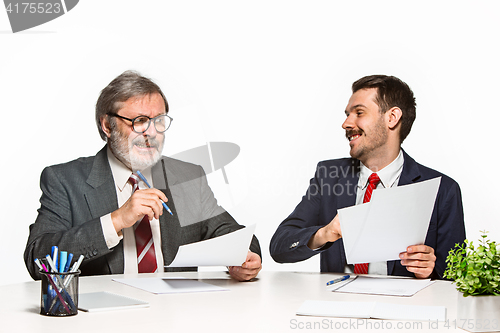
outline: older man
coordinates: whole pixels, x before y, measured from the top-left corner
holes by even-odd
[[[174,259],[179,246],[223,235],[241,228],[223,208],[218,206],[201,167],[162,156],[165,134],[171,123],[167,101],[162,91],[155,83],[135,72],[127,71],[120,75],[102,90],[96,105],[96,121],[100,135],[107,143],[96,156],[82,158],[66,163],[45,168],[41,176],[40,186],[42,190],[41,203],[35,223],[30,226],[30,233],[24,256],[26,265],[32,277],[38,280],[39,274],[33,259],[44,257],[54,245],[77,256],[82,254],[86,257],[80,268],[83,275],[159,272]],[[241,267],[229,267],[229,273],[236,279],[241,281],[253,279],[261,269],[260,245],[254,236],[246,260]],[[147,188],[138,176],[138,170],[154,188]],[[164,203],[168,204],[169,212],[164,207]]]

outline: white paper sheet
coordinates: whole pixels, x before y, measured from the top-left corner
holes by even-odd
[[[335,289],[332,291],[340,292],[351,293],[398,296],[412,296],[417,293],[417,292],[434,283],[435,282],[428,279],[395,278],[393,278],[362,276],[357,276],[354,280]]]
[[[245,262],[255,228],[255,224],[224,235],[203,241],[185,245],[179,247],[177,254],[171,264],[164,267],[184,267],[207,266],[240,266]]]
[[[438,190],[441,178],[433,179],[409,185],[400,186],[393,188],[375,190],[369,203],[344,208],[339,210],[339,216],[343,242],[348,264],[377,262],[378,261],[399,260],[399,254],[406,251],[407,246],[424,243]]]
[[[425,306],[407,305],[376,302],[348,302],[326,301],[316,301],[308,300],[303,303],[296,313],[298,315],[317,316],[357,318],[368,318],[392,320],[415,320],[424,321],[433,320],[446,321],[446,308],[442,306]]]
[[[375,306],[375,302],[349,302],[327,301],[317,301],[307,300],[301,305],[296,314],[298,315],[317,316],[336,317],[359,318],[370,318],[370,314],[372,313]]]
[[[107,292],[95,292],[91,293],[85,293],[79,294],[78,301],[78,309],[87,312],[106,311],[123,309],[127,309],[149,307],[149,303],[144,301],[115,294]]]
[[[370,318],[401,320],[411,320],[426,321],[431,320],[446,321],[446,307],[442,306],[426,306],[406,305],[376,302],[376,304]]]
[[[112,279],[115,281],[143,290],[156,294],[185,293],[215,291],[227,291],[228,289],[198,281],[179,277],[167,277],[163,278],[122,278]]]

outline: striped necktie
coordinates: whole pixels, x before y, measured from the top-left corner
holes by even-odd
[[[372,173],[369,177],[369,183],[367,187],[366,191],[364,195],[363,203],[366,203],[370,201],[372,194],[373,191],[376,187],[380,181],[379,177],[376,173]],[[355,264],[354,269],[354,274],[367,274],[368,272],[368,263],[362,263],[360,264]]]
[[[149,219],[147,214],[145,215],[138,225],[135,231],[136,248],[137,252],[138,270],[139,273],[151,273],[156,272],[157,268],[156,256],[153,241],[152,233]],[[138,188],[139,177],[133,173],[128,180],[132,184],[133,188],[132,192],[135,192]]]

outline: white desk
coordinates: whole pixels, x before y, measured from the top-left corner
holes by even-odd
[[[452,326],[452,321],[456,319],[456,308],[457,292],[451,282],[439,281],[419,292],[412,297],[400,297],[351,294],[329,292],[325,290],[326,282],[340,275],[336,274],[292,272],[275,272],[265,271],[260,273],[258,281],[241,283],[233,280],[224,272],[142,274],[141,277],[179,276],[196,279],[227,288],[231,291],[182,294],[156,295],[110,280],[114,277],[137,277],[128,275],[86,277],[80,278],[80,293],[99,291],[106,291],[150,302],[149,308],[88,313],[80,311],[76,316],[62,318],[48,317],[40,315],[40,282],[36,281],[4,286],[0,287],[1,294],[0,309],[0,332],[46,332],[65,331],[69,333],[84,332],[135,332],[216,332],[312,332],[308,325],[319,327],[318,332],[353,331],[357,332],[390,330],[394,332],[466,332]],[[429,327],[429,322],[367,320],[343,318],[296,316],[295,313],[304,300],[357,301],[376,301],[400,304],[446,306],[450,327],[444,327],[445,323],[439,323],[439,327]]]

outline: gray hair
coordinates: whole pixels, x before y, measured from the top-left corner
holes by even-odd
[[[108,84],[101,92],[96,104],[96,109],[95,118],[99,133],[101,137],[104,141],[107,141],[107,137],[102,128],[101,123],[101,118],[105,117],[108,114],[115,113],[121,108],[121,104],[131,98],[159,93],[164,100],[166,113],[168,113],[169,107],[165,97],[159,86],[152,81],[152,80],[141,75],[135,71],[129,70],[124,72]]]

